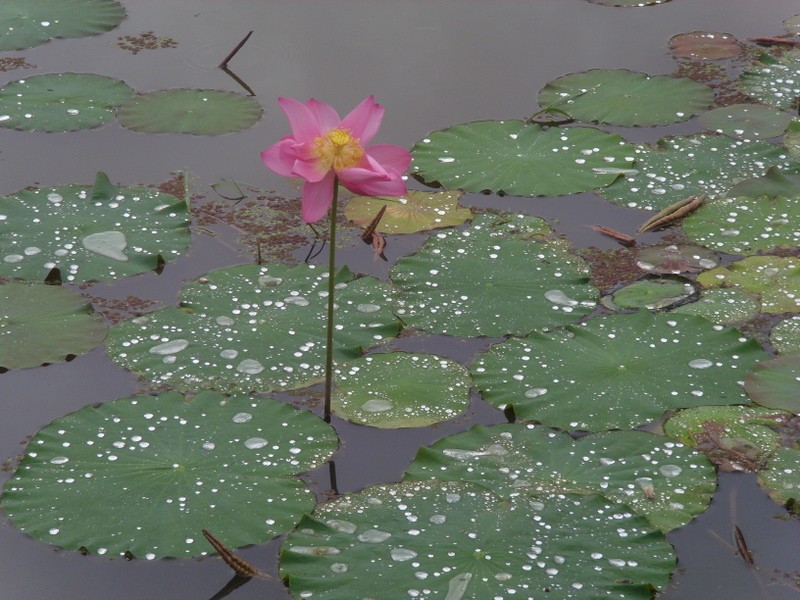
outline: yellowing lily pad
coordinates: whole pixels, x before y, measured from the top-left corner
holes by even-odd
[[[437,228],[459,225],[472,218],[472,212],[468,209],[459,207],[458,202],[464,193],[457,191],[447,191],[435,193],[416,191],[409,191],[406,195],[399,197],[383,197],[355,196],[348,200],[344,210],[345,216],[358,225],[364,227],[371,223],[384,205],[386,209],[377,226],[377,231],[390,234],[412,233]]]
[[[769,256],[752,256],[733,263],[726,267],[719,267],[700,274],[696,281],[708,288],[721,288],[735,287],[754,294],[760,298],[761,310],[768,313],[800,312],[800,258]]]
[[[670,39],[669,46],[675,56],[679,58],[685,58],[691,60],[717,60],[734,57],[743,50],[733,34],[707,31],[694,31],[694,32],[679,34],[674,36]]]

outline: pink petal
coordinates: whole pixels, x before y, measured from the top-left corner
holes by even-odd
[[[380,126],[384,111],[380,104],[376,103],[373,96],[369,96],[363,101],[341,121],[340,127],[348,129],[353,136],[360,139],[362,146],[366,145],[373,138]]]
[[[306,102],[306,105],[315,117],[316,121],[322,133],[338,127],[341,120],[338,114],[332,106],[312,98]]]
[[[333,171],[329,171],[321,181],[315,182],[306,182],[303,187],[302,203],[302,218],[307,223],[312,223],[318,221],[326,216],[331,206],[333,198],[333,186],[335,175]]]
[[[401,196],[407,192],[407,187],[398,173],[378,172],[368,168],[357,167],[343,170],[338,172],[339,179],[346,188],[355,194],[371,196]]]
[[[293,172],[294,164],[297,160],[298,156],[295,148],[297,144],[292,137],[286,137],[268,148],[261,153],[261,159],[266,167],[279,174],[286,177],[293,177]]]
[[[292,129],[293,135],[297,142],[304,143],[309,143],[315,138],[321,136],[321,130],[314,112],[305,104],[290,98],[279,98],[278,101],[288,120]]]
[[[385,169],[401,174],[407,170],[412,158],[409,151],[399,146],[386,144],[388,145],[376,145],[366,148],[366,155],[378,163]]]

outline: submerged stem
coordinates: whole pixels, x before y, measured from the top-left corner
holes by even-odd
[[[331,416],[331,400],[333,373],[333,347],[334,313],[335,265],[337,202],[338,204],[338,177],[334,177],[333,186],[333,197],[330,214],[329,247],[328,294],[327,317],[326,352],[324,403],[324,420],[329,423]]]

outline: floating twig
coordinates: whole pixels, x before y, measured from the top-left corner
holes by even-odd
[[[737,548],[740,555],[749,568],[754,566],[754,561],[751,552],[747,546],[742,532],[738,526],[734,524],[734,536]]]
[[[678,220],[700,207],[705,200],[705,196],[691,196],[667,207],[649,219],[639,227],[638,232],[641,233],[658,229],[668,224]]]
[[[756,37],[748,39],[750,41],[760,45],[781,45],[800,46],[800,39],[796,38],[770,37]]]
[[[384,236],[376,231],[378,225],[386,210],[387,205],[383,205],[376,215],[364,229],[362,233],[361,238],[364,243],[371,244],[375,252],[375,257],[387,261],[384,252],[386,245],[386,240]]]
[[[253,33],[253,31],[249,31],[248,33],[236,46],[223,60],[217,67],[222,69],[226,68],[229,62],[238,52],[248,40]]]
[[[635,246],[637,241],[633,237],[604,226],[598,225],[592,225],[591,228],[595,231],[601,234],[612,238],[626,246]]]
[[[247,92],[249,96],[254,97],[256,96],[255,92],[250,88],[248,84],[243,81],[242,79],[226,66],[221,66],[221,70],[227,74],[243,88]]]
[[[225,563],[233,569],[236,574],[242,577],[257,577],[270,579],[270,576],[257,569],[244,560],[237,556],[209,532],[205,529],[202,529],[202,533]]]

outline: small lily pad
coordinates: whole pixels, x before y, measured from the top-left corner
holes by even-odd
[[[424,481],[373,486],[322,505],[287,537],[280,554],[281,573],[295,598],[323,598],[327,600],[437,598],[452,600],[506,598],[539,596],[585,600],[603,597],[650,600],[654,588],[664,587],[675,564],[672,546],[642,517],[631,514],[629,507],[594,496],[561,495],[536,499],[503,500],[480,485],[462,482]]]
[[[0,5],[0,51],[18,50],[36,46],[55,38],[77,38],[99,34],[114,29],[126,16],[125,9],[116,0],[4,0]]]
[[[63,132],[95,128],[114,118],[116,108],[132,96],[133,90],[123,81],[95,74],[61,73],[33,76],[7,84],[0,91],[0,127],[30,131]]]
[[[471,383],[467,370],[456,362],[432,355],[395,352],[383,354],[373,354],[347,364],[337,371],[335,392],[332,401],[333,412],[343,418],[356,423],[382,428],[423,427],[452,418],[465,411],[470,406],[469,391]]]
[[[0,197],[0,246],[0,276],[42,280],[52,268],[59,267],[66,282],[113,279],[156,269],[166,261],[176,258],[189,244],[188,209],[184,201],[153,188],[113,186],[105,173],[99,172],[94,186],[73,184],[58,187],[25,189],[8,196]]]
[[[459,207],[458,203],[463,193],[456,191],[429,193],[417,191],[409,191],[406,195],[399,197],[380,197],[356,196],[349,199],[344,210],[345,216],[359,226],[365,227],[374,219],[384,205],[386,209],[377,226],[377,231],[389,234],[411,233],[438,228],[460,225],[473,217],[472,212],[468,209]]]
[[[776,137],[782,135],[787,128],[792,118],[791,114],[779,109],[755,104],[735,104],[714,109],[701,114],[699,118],[700,124],[706,128],[733,138],[746,139],[762,139]]]
[[[102,342],[106,335],[107,328],[101,315],[95,312],[85,298],[71,289],[38,283],[32,284],[12,281],[0,284],[0,369],[15,369],[28,368],[50,363],[63,362],[67,357],[84,354]]]
[[[730,58],[742,52],[742,48],[739,44],[737,39],[732,34],[706,31],[695,31],[688,33],[674,35],[670,40],[669,45],[670,49],[677,58],[683,58],[691,60],[704,60],[709,61]]]
[[[148,133],[186,133],[198,135],[218,135],[249,128],[261,118],[262,108],[254,98],[230,92],[204,89],[175,89],[154,92],[136,96],[119,108],[118,115],[122,125],[134,131]]]
[[[656,310],[667,309],[681,303],[686,303],[691,297],[697,293],[691,282],[682,278],[666,276],[667,277],[647,277],[622,287],[602,299],[603,305],[613,310],[639,309]]]
[[[636,263],[642,270],[656,274],[665,274],[696,273],[717,266],[721,260],[718,254],[704,247],[686,244],[678,245],[671,244],[667,245],[654,245],[636,249]]]
[[[565,75],[550,82],[538,93],[539,106],[561,109],[577,120],[624,126],[643,126],[664,125],[687,120],[696,114],[707,109],[714,99],[714,93],[709,87],[689,79],[639,73],[622,69],[597,69]]]
[[[759,298],[762,311],[768,313],[796,313],[800,311],[800,259],[774,256],[752,256],[733,263],[726,267],[719,267],[700,274],[696,280],[707,288],[738,288],[755,295]]]
[[[792,316],[781,321],[773,326],[770,335],[770,341],[774,349],[780,354],[800,354],[800,316]]]
[[[548,128],[515,120],[503,121],[481,121],[458,125],[430,134],[413,147],[412,173],[427,184],[474,192],[486,191],[522,196],[553,196],[571,194],[610,184],[620,175],[620,169],[629,169],[633,160],[632,147],[619,136],[588,127]]]
[[[770,408],[790,411],[794,414],[800,413],[800,356],[794,355],[788,355],[761,362],[747,375],[744,383],[746,391],[751,400],[760,405]]]
[[[565,493],[580,494],[598,494],[615,501],[625,503],[665,532],[684,525],[707,508],[716,487],[716,475],[712,466],[704,457],[682,444],[641,431],[616,431],[594,434],[574,440],[567,434],[538,426],[511,424],[490,427],[476,426],[466,432],[445,437],[429,447],[420,449],[404,478],[414,480],[437,479],[472,481],[484,485],[502,497],[511,497],[523,494],[534,498],[547,495],[554,496]]]
[[[697,301],[674,308],[671,312],[679,314],[686,314],[700,316],[714,323],[722,325],[731,325],[748,321],[760,313],[760,301],[752,295],[741,290],[733,288],[721,289],[713,289],[703,290]]]
[[[315,504],[315,496],[295,475],[320,465],[337,449],[337,438],[332,428],[313,414],[267,398],[227,397],[206,391],[191,399],[170,391],[159,396],[139,396],[87,407],[53,422],[33,437],[15,475],[5,484],[1,504],[12,523],[35,539],[70,550],[87,549],[91,554],[117,556],[129,553],[140,558],[185,557],[206,554],[209,549],[200,531],[207,527],[232,547],[264,542],[292,528]]]

